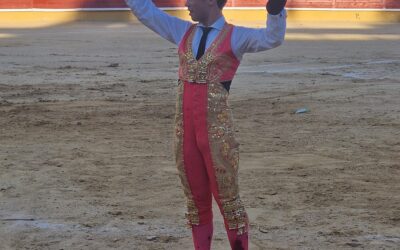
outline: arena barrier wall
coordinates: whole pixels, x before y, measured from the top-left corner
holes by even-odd
[[[123,0],[66,0],[62,1],[56,0],[4,0],[0,2],[0,27],[41,26],[46,25],[52,25],[77,21],[137,21],[130,12]],[[400,22],[400,0],[288,0],[287,8],[288,10],[288,22],[345,22],[368,23],[396,23]],[[236,23],[264,23],[266,18],[265,11],[265,0],[229,0],[224,11],[225,15],[230,22]],[[156,5],[162,8],[169,13],[182,18],[189,19],[188,14],[184,5],[186,0],[155,0]]]

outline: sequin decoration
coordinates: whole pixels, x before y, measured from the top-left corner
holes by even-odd
[[[233,123],[232,112],[228,104],[228,94],[224,87],[218,82],[208,82],[208,114],[207,114],[209,133],[209,143],[219,192],[219,196],[222,206],[224,217],[230,229],[237,229],[238,235],[247,231],[248,223],[248,218],[239,196],[238,179],[239,153],[239,143],[235,140]]]
[[[187,199],[187,209],[188,209],[185,215],[185,216],[187,220],[187,224],[190,228],[193,225],[199,225],[199,219],[198,210],[195,204],[193,199]]]
[[[222,201],[222,202],[224,217],[227,221],[229,229],[237,229],[239,235],[242,234],[248,230],[248,218],[243,205],[241,201],[239,195],[232,200],[228,200]]]
[[[195,57],[192,48],[192,43],[193,39],[196,29],[192,28],[189,36],[186,45],[185,53],[179,53],[180,67],[180,79],[184,81],[200,84],[205,84],[213,79],[219,78],[222,74],[216,75],[215,68],[217,67],[210,67],[214,69],[212,73],[209,69],[211,64],[212,63],[216,62],[216,51],[222,42],[226,37],[229,31],[227,23],[226,27],[222,30],[218,36],[206,51],[204,55],[197,61]]]

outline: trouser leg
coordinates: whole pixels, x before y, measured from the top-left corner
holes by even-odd
[[[184,152],[184,166],[187,180],[189,184],[190,191],[198,214],[199,220],[199,224],[206,224],[212,222],[212,196],[211,191],[209,185],[209,181],[204,162],[202,157],[193,139],[194,135],[191,131],[190,123],[186,123],[185,127],[184,144],[183,150]]]
[[[206,167],[201,153],[197,146],[196,139],[195,114],[193,110],[196,104],[193,99],[193,93],[196,87],[191,84],[187,84],[184,94],[183,115],[184,122],[183,125],[184,129],[183,144],[183,162],[187,180],[193,201],[198,213],[199,222],[195,224],[209,224],[212,220],[212,195],[209,183],[209,179]]]
[[[195,113],[193,111],[195,103],[193,101],[194,85],[189,85],[185,90],[184,96],[183,113],[183,126],[184,130],[183,139],[183,160],[184,170],[190,193],[192,204],[188,203],[188,212],[189,216],[188,220],[191,225],[194,246],[196,250],[210,250],[213,234],[212,211],[212,196],[206,167],[202,155],[197,146],[196,139],[196,133],[194,121],[194,117]],[[193,218],[190,217],[194,210],[197,214],[198,220],[194,223]]]
[[[239,250],[243,249],[248,250],[248,218],[243,205],[239,196],[238,179],[238,155],[239,151],[238,144],[233,137],[233,134],[226,133],[222,136],[218,137],[213,132],[213,123],[217,127],[219,126],[225,130],[226,123],[218,124],[219,120],[223,120],[226,115],[222,109],[221,113],[210,113],[210,108],[213,103],[207,103],[208,98],[201,98],[203,102],[198,104],[199,107],[205,107],[197,114],[196,127],[196,140],[204,160],[206,167],[211,189],[223,217],[225,226],[229,240],[232,249]],[[200,95],[208,96],[206,87]]]
[[[207,164],[206,163],[209,176],[211,189],[215,199],[219,207],[221,213],[224,219],[224,223],[230,245],[233,250],[248,250],[248,221],[247,214],[241,201],[238,193],[232,193],[234,198],[225,198],[222,190],[220,191],[221,184],[219,185],[218,181],[223,181],[224,177],[217,175],[224,175],[224,173],[219,173],[219,171],[214,168],[211,160],[206,160]],[[210,158],[210,154],[208,153],[205,158]]]

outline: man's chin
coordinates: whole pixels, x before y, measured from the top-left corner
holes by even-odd
[[[190,13],[189,12],[190,18],[191,16],[192,21],[197,22],[198,22],[198,19]]]

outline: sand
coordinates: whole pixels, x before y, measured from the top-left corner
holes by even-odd
[[[161,39],[141,25],[124,23],[72,23],[53,27],[29,29],[0,29],[0,249],[192,249],[191,234],[184,224],[185,200],[173,158],[173,124],[178,63],[175,45]],[[247,54],[232,85],[230,98],[240,149],[240,192],[250,218],[250,249],[400,249],[400,66],[399,25],[337,26],[297,25],[289,26],[286,43],[278,48],[264,53]],[[229,248],[221,217],[214,202],[215,228],[213,249],[222,250]],[[299,108],[307,108],[307,113],[295,114]]]

